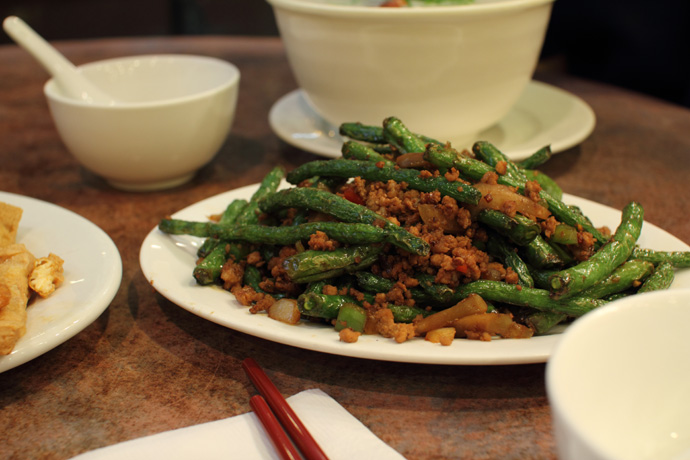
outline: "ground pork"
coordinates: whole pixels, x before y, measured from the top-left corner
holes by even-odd
[[[378,310],[374,313],[375,329],[382,337],[393,338],[396,342],[401,343],[415,337],[415,329],[413,324],[397,323],[394,320],[393,314],[390,309],[384,308]]]
[[[437,191],[425,192],[412,189],[404,182],[367,180],[357,176],[344,184],[333,188],[333,192],[354,203],[364,205],[382,218],[372,224],[382,228],[389,222],[406,230],[428,243],[430,250],[426,255],[412,254],[387,243],[384,251],[369,268],[372,273],[388,280],[393,287],[384,292],[366,294],[356,289],[356,285],[338,286],[325,282],[319,292],[326,295],[348,295],[355,299],[368,310],[367,333],[376,333],[403,343],[416,335],[412,324],[396,323],[390,306],[397,305],[427,308],[427,305],[416,305],[414,291],[421,289],[418,277],[454,288],[479,279],[502,281],[511,284],[519,284],[519,277],[515,271],[505,266],[482,249],[489,237],[486,230],[475,221],[475,209]],[[285,259],[304,250],[331,251],[343,245],[317,230],[307,241],[278,248],[276,254],[268,255],[264,249],[251,251],[244,261],[225,263],[222,272],[223,287],[231,291],[243,305],[250,306],[252,312],[265,311],[280,294],[296,299],[307,285],[292,283],[284,268]],[[334,220],[328,214],[290,209],[282,213],[278,221],[285,225],[294,224],[298,216],[301,221],[315,222]],[[579,229],[578,244],[570,248],[578,260],[585,260],[594,252],[594,240],[590,234]],[[416,162],[420,178],[443,177],[450,182],[465,182],[455,167],[442,172],[423,169],[429,165]],[[265,276],[256,288],[243,285],[244,268],[248,265],[258,267]],[[507,162],[499,162],[494,171],[485,173],[479,182],[497,185],[500,176],[507,174]],[[523,194],[536,202],[540,201],[541,186],[535,181],[528,181]],[[558,222],[554,216],[539,222],[545,236],[550,238]],[[340,341],[357,342],[360,333],[347,328],[340,331]],[[506,200],[500,210],[513,217],[517,212],[516,202]],[[485,334],[477,333],[474,339],[487,340]],[[463,151],[464,156],[475,157],[470,151]],[[387,159],[396,159],[392,154]]]

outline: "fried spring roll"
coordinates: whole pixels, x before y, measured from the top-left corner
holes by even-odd
[[[28,252],[23,244],[12,244],[0,248],[0,355],[7,355],[12,351],[16,343],[26,332],[26,310],[30,295],[28,278],[34,266],[34,256]]]

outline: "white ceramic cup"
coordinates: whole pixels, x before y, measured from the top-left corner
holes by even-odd
[[[690,460],[690,336],[687,331],[690,320],[690,289],[673,289],[631,296],[611,303],[582,317],[567,329],[547,364],[546,381],[560,460]]]

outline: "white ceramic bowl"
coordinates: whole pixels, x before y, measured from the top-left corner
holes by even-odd
[[[68,149],[87,169],[101,176],[116,188],[136,191],[162,189],[182,184],[192,178],[197,171],[214,157],[226,139],[234,118],[240,77],[239,70],[232,64],[222,60],[208,57],[184,55],[146,55],[104,60],[80,66],[80,71],[119,102],[111,106],[97,105],[64,96],[52,78],[45,84],[44,90],[57,130]]]
[[[386,116],[397,116],[414,131],[445,141],[457,143],[473,141],[479,132],[495,124],[508,113],[531,79],[539,57],[550,16],[553,0],[477,0],[470,5],[387,8],[342,4],[334,4],[337,0],[279,0],[266,0],[272,5],[277,24],[294,75],[312,108],[334,126],[353,121],[379,125]]]
[[[546,379],[559,455],[561,460],[665,459],[690,460],[690,290],[679,289],[647,293],[614,302],[579,319],[566,331],[547,364]]]

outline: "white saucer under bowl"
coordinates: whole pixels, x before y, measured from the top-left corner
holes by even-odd
[[[595,115],[590,106],[577,96],[551,85],[536,81],[531,81],[514,107],[499,123],[481,133],[477,139],[491,142],[512,159],[516,161],[526,158],[540,148],[550,144],[554,153],[561,152],[578,144],[588,137],[595,125]],[[340,157],[343,139],[338,133],[338,128],[320,117],[307,102],[301,89],[297,89],[280,98],[272,107],[269,114],[269,123],[276,135],[290,145],[318,155],[334,158]],[[471,146],[454,146],[458,148]]]

